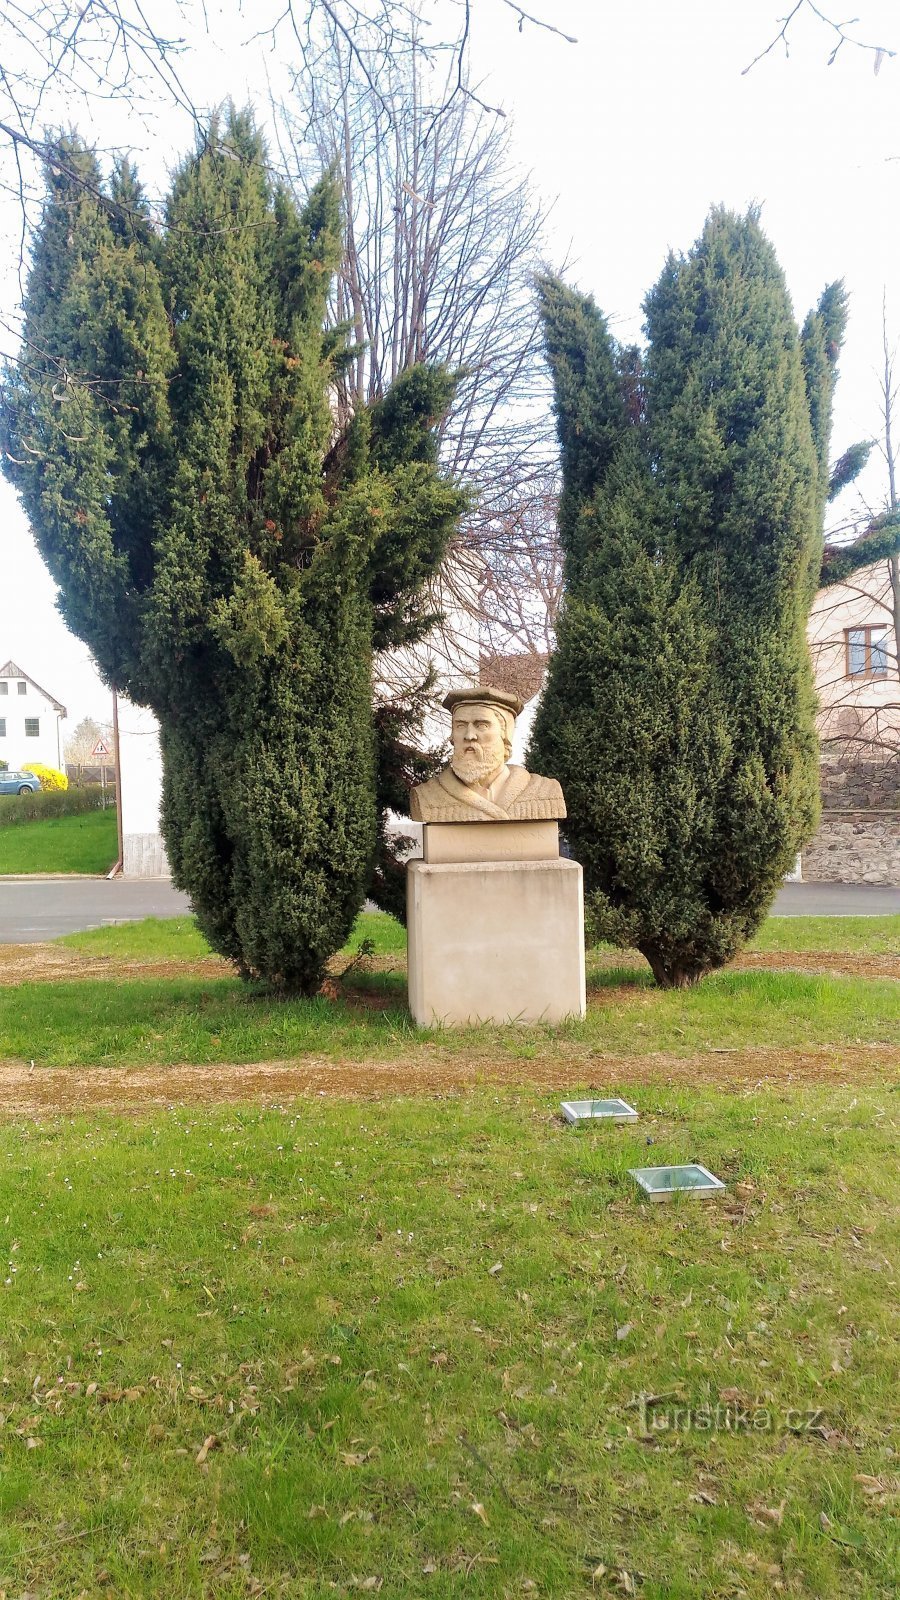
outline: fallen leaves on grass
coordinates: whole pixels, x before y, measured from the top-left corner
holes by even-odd
[[[352,1468],[358,1468],[371,1459],[377,1457],[380,1452],[376,1445],[363,1452],[353,1451],[340,1451],[340,1459],[345,1466]]]
[[[777,1507],[770,1507],[759,1501],[753,1502],[747,1506],[747,1512],[751,1519],[761,1523],[781,1527],[787,1502],[783,1499]]]
[[[853,1481],[860,1486],[864,1494],[870,1497],[879,1505],[883,1505],[896,1498],[900,1495],[900,1478],[881,1478],[863,1473],[853,1475]]]

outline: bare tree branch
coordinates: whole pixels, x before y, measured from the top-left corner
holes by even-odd
[[[552,33],[569,43],[574,44],[578,42],[577,38],[565,32],[543,18],[534,15],[526,11],[514,0],[503,0],[503,4],[513,11],[518,17],[518,31],[523,32],[523,26],[526,22],[538,28]]]
[[[481,649],[496,649],[505,627],[508,650],[520,650],[526,612],[536,638],[547,639],[547,610],[559,604],[548,565],[536,560],[535,530],[540,522],[542,549],[554,538],[549,479],[556,452],[531,278],[541,256],[543,213],[513,165],[509,133],[467,92],[454,99],[458,59],[435,53],[417,12],[412,14],[403,49],[386,61],[380,31],[357,33],[352,57],[340,36],[327,35],[316,58],[316,71],[294,75],[295,98],[279,117],[282,162],[300,188],[310,185],[323,165],[336,165],[344,183],[348,241],[333,301],[333,318],[351,324],[359,352],[338,386],[337,405],[342,416],[381,396],[402,371],[421,359],[442,362],[461,373],[455,406],[441,428],[444,465],[470,489],[472,502],[454,558],[445,572],[434,607],[478,622]],[[513,581],[513,545],[520,538],[515,580],[524,609],[520,618],[499,598],[501,573]],[[472,671],[471,629],[467,624],[465,657]],[[378,65],[378,92],[370,87]]]
[[[846,44],[874,55],[874,72],[879,73],[884,60],[895,57],[897,52],[883,44],[871,43],[851,34],[849,30],[858,20],[839,22],[828,16],[811,0],[797,0],[785,17],[781,19],[782,26],[771,40],[741,72],[744,76],[781,44],[787,58],[790,54],[789,36],[792,25],[801,12],[808,12],[836,37],[827,59],[827,66],[833,65],[840,51]]]
[[[70,123],[76,105],[89,112],[98,102],[118,102],[144,121],[161,104],[180,108],[200,129],[212,108],[195,106],[182,72],[190,23],[207,28],[205,0],[172,0],[185,36],[171,36],[160,28],[143,0],[11,0],[0,0],[0,189],[15,196],[24,210],[23,235],[42,198],[39,164],[46,129]],[[330,61],[339,47],[348,72],[388,114],[388,99],[380,87],[392,68],[415,48],[434,61],[450,62],[443,100],[431,109],[436,117],[459,98],[468,98],[491,115],[503,116],[501,107],[488,107],[468,78],[470,12],[477,0],[463,0],[461,8],[434,6],[434,0],[294,0],[263,0],[264,17],[246,42],[267,42],[272,53],[295,64],[297,73],[314,80],[320,61]],[[562,38],[568,37],[536,8],[532,14],[510,0],[493,0],[513,11],[519,19]]]

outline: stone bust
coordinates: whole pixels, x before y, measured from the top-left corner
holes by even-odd
[[[451,714],[451,739],[453,751],[449,765],[433,778],[411,790],[410,814],[413,819],[424,823],[450,823],[496,821],[543,821],[567,816],[561,788],[556,780],[529,773],[524,767],[509,764],[515,719],[522,709],[522,702],[517,695],[487,687],[451,691],[442,703]]]

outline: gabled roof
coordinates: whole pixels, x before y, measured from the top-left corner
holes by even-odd
[[[0,679],[24,679],[47,700],[62,717],[67,717],[67,708],[40,686],[30,675],[23,671],[13,661],[8,661],[4,666],[0,667]]]

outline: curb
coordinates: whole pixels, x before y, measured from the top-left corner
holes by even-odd
[[[43,882],[95,881],[105,881],[107,876],[105,873],[94,874],[72,873],[63,874],[45,873],[32,873],[28,874],[0,874],[0,883],[26,883],[38,881]]]

